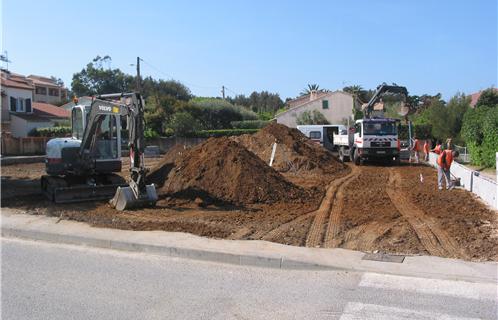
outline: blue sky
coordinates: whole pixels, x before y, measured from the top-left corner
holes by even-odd
[[[463,1],[448,0],[440,1],[419,0],[295,1],[261,0],[243,1],[108,1],[2,0],[2,51],[7,50],[11,61],[10,70],[23,74],[53,75],[61,78],[70,87],[72,74],[79,71],[97,55],[111,55],[113,67],[133,74],[136,55],[144,58],[142,73],[157,78],[176,79],[186,84],[195,95],[218,96],[222,85],[227,86],[229,95],[236,93],[250,94],[254,90],[266,90],[279,93],[282,98],[296,96],[309,83],[317,83],[323,88],[335,90],[347,85],[358,84],[372,89],[382,82],[394,82],[406,86],[411,94],[435,93],[441,92],[446,99],[457,92],[470,93],[497,84],[497,0]]]

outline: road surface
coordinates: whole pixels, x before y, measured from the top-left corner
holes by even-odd
[[[285,270],[238,266],[116,251],[2,238],[2,280],[1,299],[2,319],[250,319],[476,319],[497,319],[497,285],[445,280],[436,280],[377,274],[340,271]]]

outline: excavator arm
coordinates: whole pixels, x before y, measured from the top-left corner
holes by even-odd
[[[366,118],[370,118],[374,109],[374,105],[381,100],[382,96],[386,94],[398,94],[402,96],[405,103],[408,97],[408,92],[406,87],[395,85],[388,85],[384,83],[379,85],[376,90],[374,94],[367,104],[363,108],[364,113]]]
[[[126,117],[128,126],[129,137],[130,161],[130,178],[128,187],[118,187],[115,196],[110,201],[111,206],[119,210],[123,210],[135,207],[154,206],[157,200],[157,194],[154,185],[146,185],[145,178],[147,171],[144,162],[145,139],[143,134],[145,125],[144,120],[144,103],[140,93],[123,93],[121,94],[113,94],[101,95],[97,97],[97,107],[91,109],[102,110],[113,113],[118,113],[122,116]],[[91,113],[89,119],[93,119]],[[82,152],[85,152],[85,148],[82,148]],[[94,124],[87,127],[92,128]]]

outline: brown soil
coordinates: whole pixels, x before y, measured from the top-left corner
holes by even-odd
[[[284,174],[291,181],[297,184],[305,186],[325,186],[327,181],[349,173],[349,168],[337,160],[335,156],[330,152],[310,140],[297,129],[272,122],[264,128],[251,135],[245,135],[231,138],[241,144],[250,151],[257,155],[263,161],[268,164],[270,161],[273,145],[277,143],[275,155],[272,167],[276,170]]]
[[[244,203],[240,205],[214,202],[197,201],[166,192],[155,208],[123,212],[117,212],[104,202],[57,205],[44,200],[39,191],[39,178],[43,171],[43,164],[2,166],[2,207],[16,208],[32,214],[43,214],[90,223],[95,226],[135,230],[162,230],[187,232],[208,237],[231,239],[259,239],[299,246],[338,247],[358,250],[405,254],[427,254],[478,261],[498,260],[498,213],[486,207],[470,193],[463,190],[437,191],[436,172],[433,168],[405,164],[398,167],[385,167],[370,165],[357,167],[349,166],[335,175],[316,176],[307,174],[308,186],[323,186],[313,189],[289,185],[298,194],[304,192],[301,199],[293,197],[282,201],[272,201],[279,198],[267,198],[256,190],[244,189],[246,193],[254,192],[255,196],[237,196],[237,189],[232,189],[228,182],[233,181],[240,186],[241,181],[273,177],[262,182],[263,188],[281,183],[288,187],[289,182],[276,172],[263,169],[256,172],[247,166],[261,166],[261,160],[245,153],[238,145],[221,138],[224,148],[213,154],[204,149],[206,145],[186,150],[178,148],[162,159],[146,159],[146,164],[157,169],[170,162],[172,168],[148,177],[163,180],[166,175],[182,181],[179,190],[186,190],[192,186],[201,186],[204,193],[210,191],[210,197]],[[250,171],[251,175],[242,176],[244,172],[234,174],[237,170]],[[220,159],[230,159],[221,166],[215,162]],[[278,190],[268,189],[282,198]],[[258,197],[263,197],[261,202],[252,202]],[[211,186],[196,181],[212,182]],[[420,173],[425,179],[420,183]],[[224,191],[228,196],[220,192],[223,185]],[[233,180],[225,179],[230,174]],[[205,170],[200,167],[209,164]],[[186,176],[177,177],[180,172]],[[161,189],[168,187],[165,182]]]
[[[168,197],[181,197],[193,200],[200,198],[205,203],[223,203],[241,206],[249,204],[270,204],[278,202],[302,202],[315,197],[312,190],[306,190],[289,182],[280,174],[266,164],[254,154],[236,142],[224,137],[220,138],[212,138],[201,144],[179,153],[176,149],[167,154],[163,163],[150,173],[149,180],[158,183],[158,195],[163,198]],[[174,154],[179,154],[175,161],[171,161]]]

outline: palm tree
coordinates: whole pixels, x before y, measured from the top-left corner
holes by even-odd
[[[306,95],[311,94],[312,91],[319,91],[319,85],[317,84],[308,84],[307,88],[304,89],[300,94],[301,96],[305,96]]]

